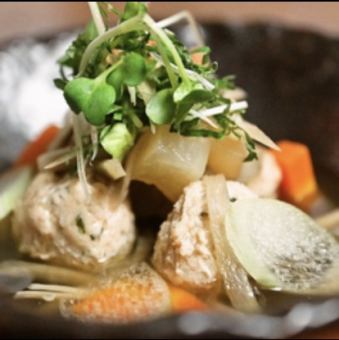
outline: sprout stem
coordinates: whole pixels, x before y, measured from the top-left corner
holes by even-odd
[[[97,29],[98,33],[99,36],[103,34],[106,30],[105,24],[101,14],[99,6],[97,2],[88,2],[88,3],[91,13],[94,23]]]

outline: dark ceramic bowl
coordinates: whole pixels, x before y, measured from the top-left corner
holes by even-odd
[[[268,24],[252,24],[240,26],[230,26],[226,24],[208,24],[204,26],[207,43],[212,48],[213,58],[219,62],[219,75],[236,74],[237,83],[247,91],[249,103],[248,119],[256,123],[275,139],[287,138],[309,144],[315,162],[317,174],[322,188],[331,199],[338,202],[339,174],[339,41],[312,32],[295,30]],[[262,315],[243,316],[239,317],[215,313],[206,314],[194,313],[173,316],[151,321],[124,326],[106,325],[90,325],[49,316],[13,302],[10,298],[3,296],[0,300],[0,335],[5,336],[19,337],[94,338],[231,338],[239,337],[268,338],[288,337],[309,328],[319,327],[339,319],[339,300],[335,298],[321,301],[304,301],[294,306],[290,306],[284,312],[274,316]],[[53,39],[45,44],[50,47],[55,43]],[[5,113],[0,111],[0,117]],[[7,128],[2,125],[1,130]],[[22,137],[23,144],[26,137]]]

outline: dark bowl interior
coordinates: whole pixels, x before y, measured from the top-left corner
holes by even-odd
[[[207,43],[212,49],[212,57],[219,62],[219,75],[236,74],[237,83],[247,91],[249,103],[248,119],[257,124],[274,139],[290,139],[303,142],[309,145],[314,159],[318,176],[323,189],[333,199],[338,200],[339,173],[339,41],[313,32],[296,30],[269,24],[256,23],[252,24],[232,26],[227,24],[204,24]],[[116,338],[185,338],[228,337],[234,330],[231,319],[221,315],[189,314],[184,318],[176,316],[129,326],[93,326],[40,315],[36,315],[24,309],[20,309],[8,299],[2,298],[0,302],[2,314],[0,321],[1,334],[5,336],[48,337],[76,337],[91,338],[95,337]],[[284,318],[278,320],[266,319],[266,333],[257,333],[256,328],[264,326],[258,320],[238,322],[236,334],[247,336],[277,337],[289,334],[283,331]],[[270,328],[267,323],[274,323],[281,322],[280,333],[271,334],[276,328]],[[239,332],[239,324],[243,326],[243,330]]]

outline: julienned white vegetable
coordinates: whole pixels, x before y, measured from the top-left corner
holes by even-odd
[[[208,138],[188,137],[184,137],[175,133],[170,133],[167,126],[163,126],[156,129],[155,135],[149,131],[145,133],[139,140],[133,150],[129,161],[131,163],[127,165],[127,173],[129,167],[132,166],[131,175],[132,179],[139,180],[149,184],[155,185],[166,197],[172,201],[176,201],[182,192],[183,188],[190,183],[199,179],[203,176],[207,163],[210,147],[210,142]]]
[[[31,167],[28,166],[15,169],[8,172],[4,175],[0,177],[0,219],[2,219],[8,215],[15,207],[17,203],[23,195],[31,180],[33,173],[33,171]]]
[[[239,262],[233,251],[228,239],[228,231],[232,222],[230,218],[230,204],[225,179],[221,174],[216,176],[204,176],[203,181],[206,192],[210,231],[214,248],[214,253],[218,269],[223,282],[224,289],[234,307],[239,310],[246,312],[258,312],[260,308],[246,272]]]
[[[315,294],[327,275],[338,263],[339,247],[337,241],[325,230],[319,226],[307,215],[292,205],[274,199],[245,199],[232,203],[230,211],[232,224],[231,222],[228,235],[233,249],[240,262],[249,274],[264,288],[273,288],[288,292],[301,293],[311,291]],[[324,284],[322,292],[326,292]]]

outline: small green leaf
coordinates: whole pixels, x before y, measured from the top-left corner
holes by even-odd
[[[144,80],[146,76],[147,70],[144,58],[140,54],[134,52],[128,53],[124,59],[123,70],[124,79],[124,83],[129,86],[136,86],[140,84]]]
[[[103,124],[105,121],[106,114],[109,113],[116,98],[116,93],[113,87],[104,82],[96,86],[90,97],[88,104],[83,111],[85,116],[89,123],[97,126]]]
[[[193,89],[193,87],[191,83],[182,82],[176,89],[174,92],[173,97],[175,103],[177,103],[184,99]]]
[[[147,7],[143,3],[139,2],[126,2],[125,9],[124,7],[124,12],[122,16],[122,21],[128,20],[129,19],[139,14],[145,13],[147,11]]]
[[[64,89],[64,96],[67,102],[70,107],[75,113],[80,113],[78,112],[84,111],[88,104],[94,85],[94,81],[90,79],[86,78],[76,78],[67,84]]]
[[[58,89],[64,90],[65,86],[67,85],[67,81],[63,79],[59,78],[55,79],[53,81],[55,85]]]
[[[158,92],[151,98],[146,107],[146,114],[152,122],[159,125],[166,124],[171,122],[175,114],[176,106],[173,100],[173,93],[172,89],[165,89]]]
[[[195,89],[197,90],[193,90],[187,95],[178,103],[177,112],[177,117],[176,122],[180,122],[185,118],[189,111],[194,105],[195,104],[204,102],[209,100],[213,97],[213,93],[209,91],[202,89]]]
[[[118,67],[117,69],[110,73],[106,80],[107,83],[113,86],[116,92],[116,98],[119,99],[120,99],[123,91],[123,86],[124,72],[122,67]]]
[[[101,144],[105,151],[111,155],[112,157],[117,159],[122,160],[130,148],[133,146],[135,137],[128,129],[124,123],[118,123],[112,126],[108,126],[103,129],[100,135]]]

